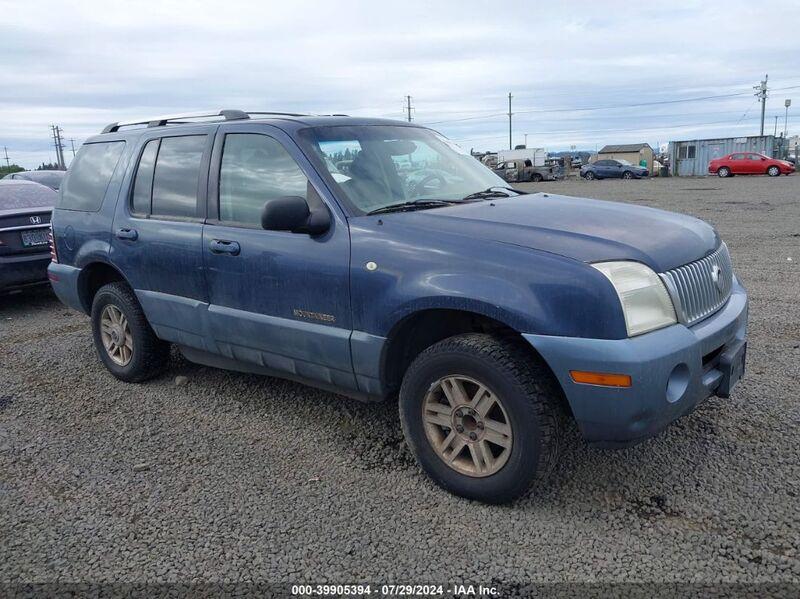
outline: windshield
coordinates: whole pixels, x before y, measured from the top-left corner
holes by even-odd
[[[624,159],[617,159],[617,162],[623,165],[631,166],[633,164],[628,161]]]
[[[507,187],[507,183],[493,173],[484,165],[444,137],[428,129],[401,126],[360,125],[309,128],[301,132],[301,137],[324,166],[345,199],[356,214],[364,214],[395,204],[420,200],[459,200],[470,194],[492,187]]]

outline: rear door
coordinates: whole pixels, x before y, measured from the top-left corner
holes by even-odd
[[[208,300],[203,273],[202,248],[202,231],[204,218],[208,168],[214,132],[214,127],[180,127],[180,133],[144,135],[134,156],[135,167],[130,170],[124,201],[119,201],[113,225],[111,260],[124,274],[134,289],[151,325],[160,338],[193,347],[204,348],[203,327]]]
[[[737,174],[746,174],[748,171],[748,167],[749,165],[746,159],[746,155],[742,153],[731,154],[730,161],[730,168],[732,173]]]
[[[260,365],[273,370],[346,388],[356,389],[349,344],[352,328],[349,285],[350,240],[346,221],[319,178],[295,144],[283,131],[270,125],[221,125],[214,148],[209,193],[209,212],[203,235],[203,251],[209,299],[210,332],[219,352],[227,357]],[[322,235],[264,230],[261,226],[261,214],[265,201],[284,196],[302,196],[310,206],[326,208],[331,215],[331,229]]]

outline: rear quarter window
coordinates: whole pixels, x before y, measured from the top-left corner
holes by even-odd
[[[107,188],[122,154],[125,145],[124,141],[85,144],[78,153],[61,188],[62,194],[58,207],[63,209],[92,212],[100,209]]]

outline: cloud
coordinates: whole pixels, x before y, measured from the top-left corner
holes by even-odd
[[[562,150],[572,145],[589,148],[609,142],[662,141],[679,137],[757,134],[759,112],[753,109],[737,123],[752,104],[751,87],[768,71],[774,88],[800,85],[800,71],[790,42],[800,18],[800,6],[779,2],[726,2],[724,12],[714,3],[688,2],[677,5],[615,6],[586,2],[504,5],[473,1],[409,2],[398,5],[381,2],[209,2],[0,2],[0,145],[7,145],[12,158],[30,167],[53,156],[48,125],[60,123],[67,137],[81,141],[114,120],[215,107],[342,113],[403,118],[403,96],[411,93],[419,123],[437,123],[436,128],[467,147],[498,148],[507,144],[507,92],[513,92],[515,144],[529,132],[528,144]],[[610,110],[568,112],[563,109],[619,105],[734,93],[743,95],[712,101]],[[768,116],[783,115],[783,95],[798,91],[776,91],[768,105]]]

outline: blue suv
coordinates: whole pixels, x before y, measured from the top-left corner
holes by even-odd
[[[99,358],[114,376],[128,382],[143,382],[166,369],[171,344],[192,361],[209,366],[287,378],[365,400],[399,399],[400,425],[419,464],[437,483],[456,494],[488,502],[506,502],[522,494],[555,463],[565,420],[573,418],[587,442],[604,446],[624,446],[652,436],[710,396],[727,397],[744,370],[748,298],[733,273],[728,250],[712,226],[694,218],[638,206],[515,190],[436,131],[406,123],[344,116],[315,116],[227,111],[113,124],[83,145],[65,181],[52,220],[55,252],[48,276],[62,302],[89,315]]]

